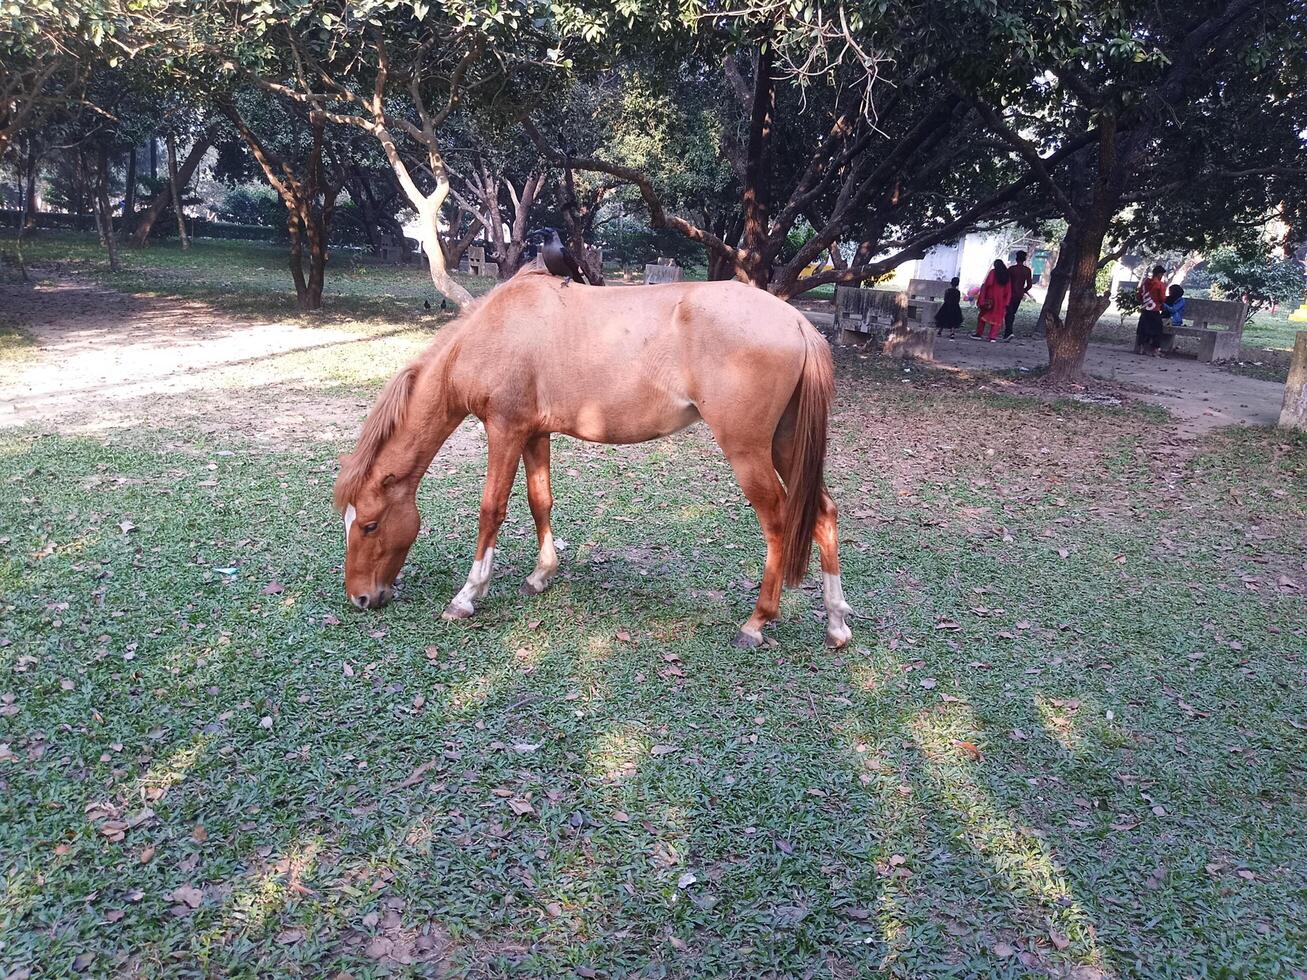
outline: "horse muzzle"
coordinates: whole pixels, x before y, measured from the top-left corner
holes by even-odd
[[[386,586],[369,593],[350,596],[351,604],[360,609],[376,609],[385,605],[395,596],[393,587]]]

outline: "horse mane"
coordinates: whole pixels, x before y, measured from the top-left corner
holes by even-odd
[[[458,318],[440,331],[440,335],[418,359],[404,368],[386,384],[368,415],[353,454],[342,458],[342,467],[334,487],[334,507],[342,513],[349,505],[368,476],[382,449],[405,419],[410,398],[418,375],[435,357],[439,351],[447,349],[456,343],[458,333],[498,292],[520,278],[536,275],[549,275],[546,269],[527,265],[510,278],[463,308]]]
[[[337,512],[344,512],[369,474],[381,450],[405,418],[409,400],[421,363],[416,362],[404,368],[387,383],[368,415],[354,453],[342,459],[342,467],[334,487],[334,505]]]

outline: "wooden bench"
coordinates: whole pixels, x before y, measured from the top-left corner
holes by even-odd
[[[1181,326],[1173,325],[1170,317],[1163,314],[1164,333],[1162,349],[1167,352],[1173,351],[1177,336],[1198,338],[1198,359],[1207,362],[1217,362],[1238,359],[1241,349],[1243,328],[1247,319],[1248,307],[1245,303],[1194,298],[1187,298],[1183,315],[1185,323]],[[1122,281],[1119,291],[1132,290],[1137,295],[1139,286],[1137,282]]]
[[[934,317],[942,302],[913,296],[911,290],[905,291],[836,286],[834,325],[839,332],[840,343],[861,344],[873,339],[881,340],[885,354],[899,358],[914,357],[926,360],[932,359],[935,338]],[[922,287],[917,294],[926,292]]]

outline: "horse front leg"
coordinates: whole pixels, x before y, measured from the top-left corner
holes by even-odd
[[[488,593],[498,532],[507,514],[508,499],[524,447],[525,436],[507,431],[502,431],[486,426],[489,445],[487,476],[480,511],[476,554],[465,584],[452,600],[442,615],[447,620],[465,619],[473,615],[479,602]]]
[[[558,570],[559,562],[550,526],[551,512],[553,502],[550,473],[550,436],[546,433],[527,440],[523,455],[525,466],[528,500],[538,533],[539,551],[537,566],[520,587],[522,595],[534,595],[542,592],[550,585]]]

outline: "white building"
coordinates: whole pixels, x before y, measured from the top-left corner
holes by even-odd
[[[1049,256],[1039,240],[1023,230],[1010,226],[973,232],[952,243],[934,247],[922,259],[904,263],[896,269],[888,285],[905,288],[910,279],[924,279],[946,281],[957,276],[964,295],[972,288],[979,288],[996,258],[1009,263],[1015,250],[1023,249],[1030,253],[1032,267],[1037,281],[1045,272]]]

